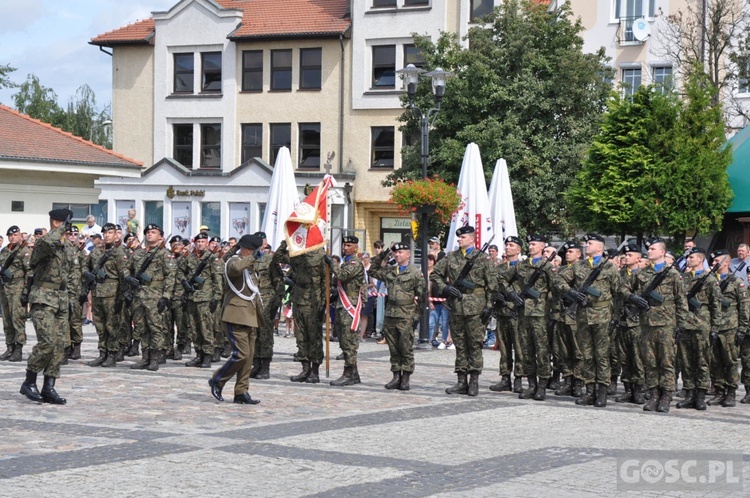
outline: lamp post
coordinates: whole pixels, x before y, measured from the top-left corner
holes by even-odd
[[[434,71],[428,72],[416,67],[411,63],[404,68],[395,72],[401,75],[404,82],[409,100],[409,108],[420,118],[421,142],[421,161],[423,178],[427,180],[427,171],[429,160],[429,129],[440,109],[440,105],[444,94],[447,78],[453,74],[437,67]],[[421,244],[421,265],[424,278],[424,292],[425,300],[422,311],[420,325],[419,343],[417,347],[421,349],[430,349],[429,313],[430,314],[428,299],[429,295],[429,283],[427,259],[428,249],[428,218],[429,214],[426,209],[417,210],[421,214],[420,225],[422,237]],[[425,113],[418,107],[414,105],[414,101],[420,76],[430,77],[432,81],[432,87],[436,105]]]

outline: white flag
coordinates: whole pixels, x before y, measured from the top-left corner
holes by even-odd
[[[276,159],[262,226],[262,231],[266,233],[268,243],[274,251],[285,238],[284,223],[296,209],[299,204],[299,196],[289,151],[288,147],[281,147]]]
[[[504,254],[504,240],[509,236],[517,236],[518,234],[512,196],[508,170],[506,161],[502,158],[497,160],[489,191],[489,198],[493,225],[498,237],[503,236],[497,243],[500,254]]]

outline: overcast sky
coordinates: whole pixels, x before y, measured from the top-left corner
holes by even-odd
[[[87,83],[94,91],[100,108],[111,102],[111,57],[87,42],[97,35],[151,16],[152,11],[166,11],[179,0],[0,0],[0,65],[8,64],[18,69],[9,76],[14,82],[21,83],[26,80],[27,74],[35,74],[43,85],[54,90],[58,96],[58,103],[65,107],[77,88]],[[12,96],[17,90],[2,89],[0,93],[0,103],[12,106]]]

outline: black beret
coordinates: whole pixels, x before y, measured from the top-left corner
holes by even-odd
[[[263,245],[263,238],[255,234],[251,235],[247,234],[241,237],[238,242],[239,246],[246,249],[257,249]]]
[[[606,249],[605,251],[610,259],[613,258],[614,258],[618,255],[618,251],[617,250],[613,248],[608,248],[610,249]]]
[[[115,230],[120,230],[120,231],[122,230],[122,226],[120,224],[116,224],[115,226]]]
[[[128,241],[133,238],[136,237],[136,234],[131,232],[125,235],[123,241],[127,244]]]
[[[705,249],[697,247],[692,247],[687,253],[687,255],[696,254],[696,253],[705,255],[706,253]]]
[[[629,243],[623,248],[623,252],[626,253],[633,252],[641,254],[642,252],[640,248],[637,244],[633,243]]]
[[[42,235],[44,233],[44,229],[42,228],[35,228],[33,233],[35,234],[33,235]]]
[[[653,238],[649,238],[644,241],[644,244],[647,250],[651,245],[661,242],[663,243],[664,241],[663,239],[656,237],[651,237]]]
[[[596,233],[587,233],[587,234],[583,236],[583,240],[587,242],[590,240],[595,240],[604,243],[605,241],[604,237]]]
[[[472,226],[467,225],[461,227],[456,230],[456,236],[460,236],[464,234],[474,233],[475,231],[474,227]]]
[[[221,242],[221,241],[220,237],[211,237],[209,241],[210,242],[217,242],[217,243]]]
[[[97,233],[94,233],[89,236],[89,237],[93,239],[93,238],[102,239],[102,235]]]
[[[62,209],[54,209],[49,212],[49,216],[52,220],[59,221],[66,221],[73,216],[73,212],[69,209],[64,208]]]
[[[358,244],[359,240],[357,236],[351,235],[347,235],[342,238],[343,243],[349,243]]]
[[[14,225],[10,227],[9,227],[6,233],[7,236],[20,232],[20,228],[18,226]]]
[[[716,258],[717,258],[721,256],[728,255],[729,253],[728,251],[723,249],[718,249],[720,250],[716,250],[709,255],[712,265]]]
[[[641,253],[641,257],[647,259],[648,259],[648,253],[646,251],[642,251]]]
[[[671,250],[670,252],[669,250],[665,252],[665,257],[670,257],[674,259],[675,257]]]
[[[199,234],[194,237],[194,239],[195,241],[209,238],[207,233],[203,232],[200,232]]]
[[[112,230],[116,230],[117,229],[115,224],[111,223],[106,223],[102,228],[102,233]]]
[[[66,227],[66,232],[71,233],[79,233],[79,228],[75,225],[70,225]]]
[[[266,239],[267,238],[266,233],[262,231],[259,231],[254,234],[255,235],[260,236],[262,239]]]
[[[573,240],[569,240],[564,243],[558,250],[558,254],[562,256],[563,255],[570,249],[581,249],[577,242]]]
[[[405,250],[410,250],[410,246],[407,244],[402,243],[398,242],[400,243],[395,243],[392,247],[392,251]]]
[[[170,244],[179,243],[184,243],[183,239],[184,238],[179,235],[174,235],[169,241]]]
[[[544,235],[539,234],[529,233],[526,238],[527,242],[531,242],[533,241],[546,243],[547,241],[546,237],[542,236]]]
[[[506,244],[510,242],[516,244],[521,247],[523,246],[523,243],[521,239],[517,236],[508,236],[504,241]]]
[[[159,225],[153,223],[151,224],[146,225],[144,232],[144,233],[150,230],[158,230],[163,236],[163,232],[164,233],[162,229]]]

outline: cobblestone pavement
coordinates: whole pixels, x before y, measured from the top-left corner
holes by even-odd
[[[210,372],[169,360],[157,373],[130,370],[131,359],[111,369],[86,367],[85,362],[95,357],[95,330],[85,325],[84,359],[66,365],[56,390],[69,401],[64,407],[33,403],[18,393],[31,344],[24,348],[24,363],[0,363],[0,496],[130,496],[147,493],[152,496],[446,496],[605,496],[741,496],[723,489],[677,491],[663,488],[638,493],[618,490],[617,455],[622,450],[710,451],[744,453],[742,472],[750,490],[750,405],[739,405],[732,409],[711,407],[705,412],[672,409],[670,414],[644,413],[640,406],[610,402],[606,409],[575,406],[572,398],[549,395],[546,402],[519,400],[515,394],[489,392],[488,385],[497,381],[498,353],[485,349],[485,373],[480,378],[480,397],[448,396],[443,391],[456,380],[452,372],[453,350],[419,352],[411,392],[386,391],[382,385],[390,379],[387,347],[368,341],[361,344],[359,369],[363,384],[344,388],[290,383],[289,376],[299,372],[299,364],[293,361],[294,340],[277,337],[270,381],[251,381],[251,395],[263,401],[253,406],[231,404],[231,384],[225,388],[230,400],[220,404],[211,397],[207,383]],[[332,342],[330,379],[340,376],[344,363],[333,359],[341,350]],[[29,322],[30,343],[35,336]]]

